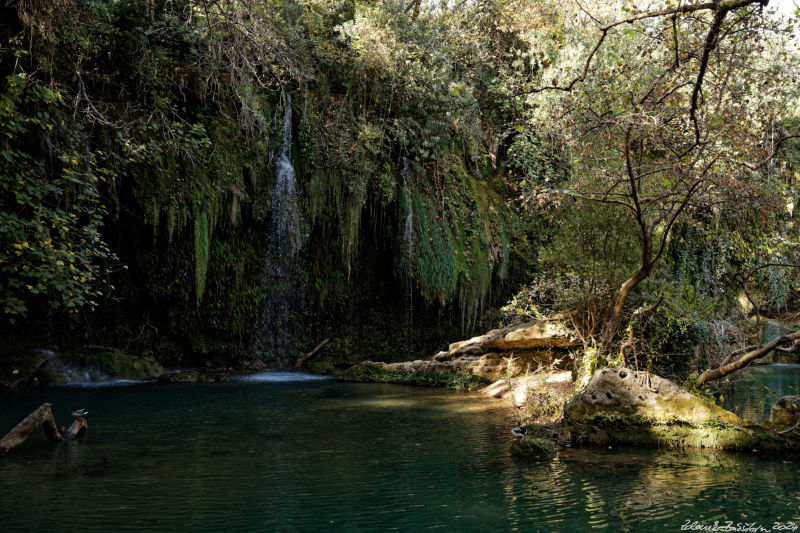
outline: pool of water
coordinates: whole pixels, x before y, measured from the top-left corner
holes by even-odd
[[[800,364],[772,364],[770,365],[752,366],[740,372],[740,374],[733,377],[734,381],[724,393],[725,397],[723,403],[725,408],[733,411],[741,417],[756,422],[761,422],[769,417],[771,405],[779,398],[786,395],[800,395]]]
[[[473,394],[403,386],[298,380],[291,376],[245,382],[197,385],[148,384],[101,388],[39,388],[0,393],[0,432],[6,431],[44,401],[52,401],[57,420],[67,422],[72,405],[88,409],[89,431],[79,440],[53,445],[38,431],[0,462],[0,531],[6,531],[482,531],[679,531],[689,520],[711,525],[715,521],[786,523],[800,519],[800,460],[694,451],[642,450],[566,450],[548,464],[517,460],[507,454],[513,420],[505,404]]]

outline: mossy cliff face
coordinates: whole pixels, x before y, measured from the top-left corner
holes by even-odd
[[[66,99],[49,109],[48,126],[15,133],[8,148],[26,161],[44,161],[43,174],[57,176],[68,153],[87,154],[103,172],[83,171],[74,188],[96,187],[97,206],[98,277],[82,281],[95,297],[80,313],[56,313],[42,290],[16,291],[29,302],[27,318],[0,332],[0,352],[33,345],[60,346],[65,351],[88,345],[111,346],[174,366],[193,366],[221,360],[236,362],[255,356],[274,363],[291,361],[326,337],[332,338],[324,353],[332,358],[408,358],[408,350],[428,354],[458,333],[474,329],[491,298],[502,301],[513,277],[527,267],[528,218],[512,216],[511,198],[519,197],[504,166],[507,113],[496,110],[496,97],[483,83],[496,77],[495,68],[485,70],[485,81],[463,77],[463,55],[476,52],[453,19],[426,16],[413,21],[392,6],[338,5],[322,16],[292,3],[277,3],[256,14],[235,3],[214,4],[203,17],[195,17],[193,3],[172,2],[64,3],[49,10],[26,4],[4,9],[10,46],[0,49],[4,78],[18,68],[27,73],[26,85],[78,91],[81,113]],[[288,285],[270,275],[268,228],[274,209],[275,164],[284,144],[289,142],[295,170],[300,243],[290,285],[298,291],[297,303],[272,322],[292,333],[280,352],[258,348],[255,332],[266,306]],[[375,17],[397,30],[399,55],[375,63],[361,46],[362,23]],[[38,118],[43,108],[34,100],[17,99],[15,113]],[[243,20],[250,38],[245,45],[232,25],[207,21]],[[289,95],[293,104],[291,139],[282,137]],[[444,40],[451,44],[423,57],[416,53]],[[75,203],[67,193],[47,201],[54,205]],[[81,65],[77,88],[75,64]],[[24,67],[15,53],[26,56]]]

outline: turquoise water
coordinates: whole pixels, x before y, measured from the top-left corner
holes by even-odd
[[[794,364],[771,364],[773,365],[751,366],[733,378],[734,382],[725,393],[724,407],[735,412],[741,417],[758,423],[769,418],[770,406],[779,398],[786,395],[800,395],[800,365]]]
[[[198,385],[136,385],[106,388],[41,388],[0,393],[0,431],[8,429],[44,401],[52,401],[57,419],[67,421],[72,405],[88,409],[89,432],[81,440],[53,445],[38,431],[0,462],[0,531],[543,531],[678,531],[689,521],[711,524],[717,521],[774,523],[800,519],[800,462],[746,455],[648,450],[566,450],[550,463],[534,463],[512,459],[507,453],[513,419],[504,404],[472,394],[403,386],[296,380],[290,375],[268,375],[260,381]]]

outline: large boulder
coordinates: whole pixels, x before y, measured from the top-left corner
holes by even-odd
[[[702,424],[713,422],[735,424],[743,424],[738,416],[716,405],[712,402],[687,392],[671,381],[646,372],[627,369],[604,368],[596,371],[585,388],[569,401],[565,408],[565,414],[568,418],[577,419],[602,413],[610,416],[639,417],[662,422],[684,422]]]
[[[645,372],[638,372],[627,369],[604,368],[596,371],[585,388],[568,402],[564,411],[564,426],[562,430],[570,435],[572,445],[603,445],[616,444],[641,446],[702,447],[725,449],[782,452],[800,449],[800,442],[789,436],[778,433],[767,427],[755,426],[705,399],[689,393],[668,380]]]

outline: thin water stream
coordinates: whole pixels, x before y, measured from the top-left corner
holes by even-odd
[[[66,420],[73,405],[88,409],[89,431],[82,439],[53,446],[39,431],[0,462],[0,531],[418,531],[432,529],[446,531],[680,531],[688,520],[711,524],[716,520],[770,524],[800,519],[800,469],[795,461],[744,454],[719,454],[708,451],[630,450],[565,450],[551,463],[519,461],[508,456],[511,417],[504,403],[469,393],[391,385],[360,384],[312,379],[290,374],[263,374],[242,382],[200,385],[138,385],[90,389],[65,387],[28,389],[0,392],[0,428],[9,428],[45,400],[53,403],[57,419]]]

